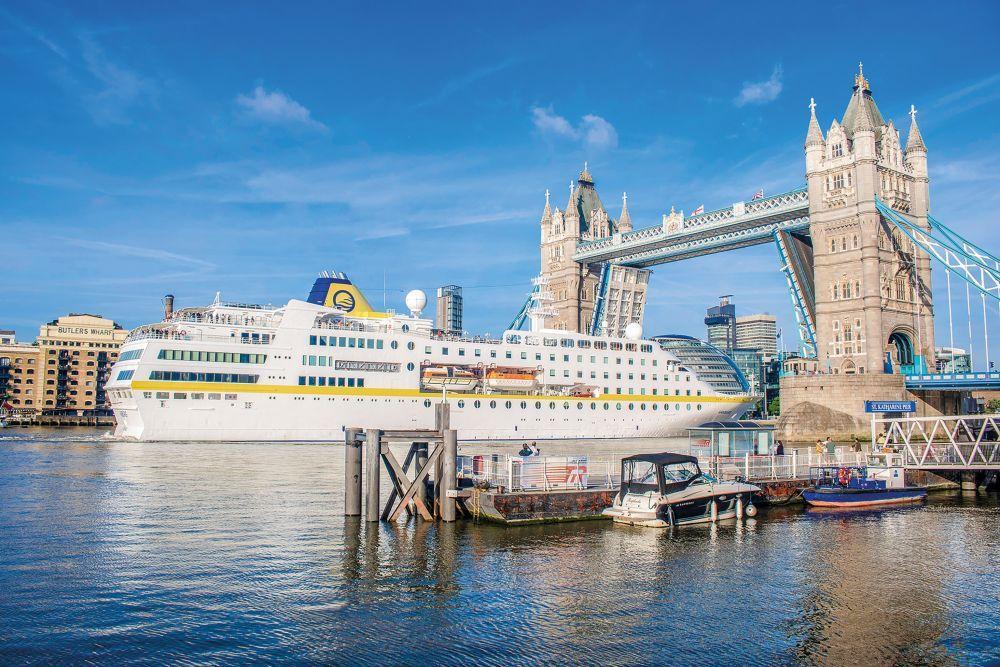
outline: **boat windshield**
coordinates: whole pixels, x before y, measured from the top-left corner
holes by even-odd
[[[664,466],[664,482],[668,484],[688,481],[697,475],[699,471],[697,464],[690,462],[685,462]]]
[[[658,491],[659,487],[656,470],[656,466],[652,463],[644,461],[625,461],[622,478],[622,489],[623,493],[647,493],[653,491]]]

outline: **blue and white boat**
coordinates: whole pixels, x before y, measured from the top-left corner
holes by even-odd
[[[803,492],[803,498],[810,505],[820,507],[854,508],[920,502],[926,498],[926,488],[903,486],[901,474],[888,480],[870,477],[866,466],[823,466],[810,468],[810,479],[812,486]]]

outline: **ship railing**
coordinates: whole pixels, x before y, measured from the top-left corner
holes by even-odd
[[[276,328],[275,318],[264,314],[256,315],[242,316],[219,314],[208,312],[176,312],[167,320],[172,323],[188,322],[193,323],[214,325]]]
[[[462,455],[458,457],[457,468],[459,478],[470,479],[476,484],[516,492],[598,489],[616,489],[620,482],[621,457],[567,456],[531,456],[525,457],[500,454],[480,455]]]
[[[846,447],[839,447],[832,453],[819,454],[810,448],[803,451],[793,450],[790,454],[774,455],[761,455],[746,453],[736,456],[712,456],[699,458],[699,464],[703,471],[720,480],[731,480],[739,477],[748,481],[767,480],[808,479],[810,469],[819,466],[863,466],[866,462],[866,453],[853,451]]]
[[[196,341],[213,342],[236,343],[248,345],[267,345],[274,341],[274,336],[267,341],[255,340],[249,338],[245,340],[238,336],[227,336],[210,334],[197,330],[188,331],[184,330],[178,331],[150,330],[137,330],[131,332],[122,343],[122,345],[137,341],[154,339],[160,340]]]

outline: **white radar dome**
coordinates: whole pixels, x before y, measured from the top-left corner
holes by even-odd
[[[413,316],[418,316],[419,314],[425,307],[427,302],[427,298],[424,292],[420,290],[412,290],[405,296],[405,304]]]
[[[632,340],[640,340],[643,332],[642,325],[636,322],[632,322],[625,327],[624,334],[627,339]]]

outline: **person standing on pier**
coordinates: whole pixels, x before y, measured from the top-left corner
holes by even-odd
[[[784,452],[783,444],[781,440],[777,440],[775,445],[774,454],[777,456],[783,456]]]

